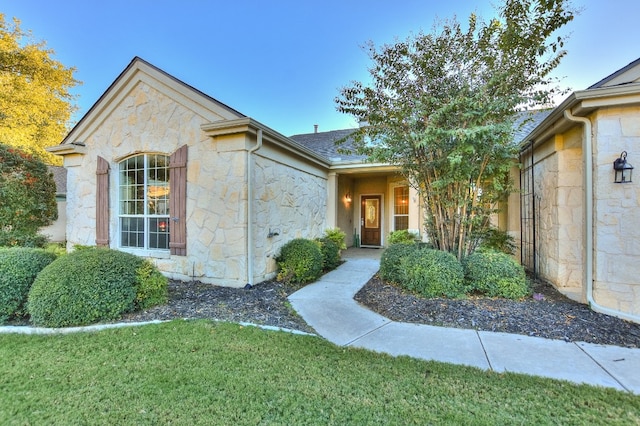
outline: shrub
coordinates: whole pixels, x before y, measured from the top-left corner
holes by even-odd
[[[331,228],[326,230],[325,231],[324,238],[331,240],[338,246],[339,251],[343,250],[347,248],[345,241],[346,235],[340,228]]]
[[[493,227],[488,229],[482,237],[480,247],[481,249],[485,249],[499,251],[508,254],[514,254],[517,248],[514,241],[514,238],[505,231]]]
[[[504,253],[492,250],[478,250],[473,253],[464,259],[463,263],[465,272],[465,279],[469,288],[492,297],[503,297],[513,299],[519,299],[525,297],[531,293],[526,278],[524,268],[514,259],[510,256]]]
[[[404,281],[405,277],[404,270],[401,265],[401,261],[419,248],[416,244],[393,244],[384,251],[381,257],[380,268],[379,273],[381,278],[386,281],[393,283],[400,284]]]
[[[398,244],[411,244],[415,243],[418,238],[416,234],[412,233],[407,230],[401,230],[397,231],[394,231],[389,234],[388,241],[389,245]]]
[[[158,269],[148,261],[144,260],[136,270],[136,284],[135,282],[136,291],[135,306],[136,310],[142,310],[147,309],[153,306],[165,304],[168,300],[168,279],[160,273]]]
[[[33,324],[52,327],[83,325],[99,321],[106,321],[118,318],[121,314],[133,310],[135,306],[148,307],[151,303],[162,299],[164,281],[158,276],[154,267],[134,255],[105,248],[80,249],[57,259],[41,271],[34,282],[28,297],[28,309]]]
[[[47,240],[37,234],[38,229],[52,223],[57,217],[57,206],[55,198],[56,187],[52,176],[45,165],[38,157],[15,148],[0,144],[0,244],[4,246],[19,246],[42,247]]]
[[[316,280],[322,274],[323,262],[323,257],[319,242],[300,238],[289,241],[281,248],[281,252],[276,260],[280,269],[277,279],[285,282],[302,284]]]
[[[21,315],[25,313],[24,307],[30,289],[39,272],[49,264],[55,260],[56,255],[45,251],[41,249],[27,248],[2,248],[0,251],[0,324],[13,316],[17,315]]]
[[[408,289],[416,292],[425,297],[441,297],[443,296],[453,298],[461,297],[465,294],[464,275],[463,267],[454,255],[445,251],[430,249],[419,249],[410,254],[402,259],[399,266],[404,270],[404,279],[401,284]]]
[[[341,263],[340,250],[338,245],[335,241],[325,237],[317,240],[320,244],[320,247],[323,259],[323,270],[328,271],[332,270],[338,267]]]

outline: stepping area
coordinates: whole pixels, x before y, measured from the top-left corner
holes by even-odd
[[[381,250],[360,248],[348,250],[342,254],[346,261],[337,269],[323,276],[319,281],[306,286],[289,296],[292,306],[319,335],[338,345],[363,348],[396,356],[406,355],[416,358],[470,366],[498,372],[514,372],[606,387],[640,394],[640,349],[635,349],[578,342],[574,343],[520,335],[395,322],[368,309],[357,303],[353,297],[379,269]]]

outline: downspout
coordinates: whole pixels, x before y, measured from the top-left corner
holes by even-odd
[[[253,181],[252,162],[253,164],[252,154],[254,153],[262,147],[263,139],[263,133],[262,129],[257,129],[256,137],[257,137],[256,145],[247,151],[247,225],[246,251],[247,255],[247,283],[245,288],[251,288],[254,284],[254,267],[253,250],[254,246],[253,242],[254,236],[253,222],[254,216],[253,212],[254,210]]]
[[[634,315],[599,305],[594,299],[593,294],[593,187],[593,158],[592,135],[592,126],[589,118],[573,116],[570,110],[565,110],[564,114],[567,119],[571,121],[583,123],[585,133],[583,153],[585,162],[584,184],[585,188],[585,245],[586,257],[584,269],[584,274],[587,285],[586,295],[588,304],[594,311],[616,317],[633,322],[640,323],[640,316]]]

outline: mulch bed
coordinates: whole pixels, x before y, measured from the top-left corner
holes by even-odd
[[[592,311],[587,305],[575,302],[565,297],[549,284],[541,281],[533,281],[532,288],[534,296],[522,301],[477,297],[456,300],[439,298],[433,299],[422,299],[394,285],[386,283],[376,275],[355,295],[355,300],[391,320],[440,326],[520,334],[575,342],[579,341],[583,342],[640,348],[640,325]]]

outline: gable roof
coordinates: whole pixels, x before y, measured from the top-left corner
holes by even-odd
[[[634,61],[587,88],[587,90],[615,86],[632,83],[640,82],[640,57]]]
[[[323,132],[318,132],[307,134],[301,134],[290,136],[290,139],[325,158],[329,163],[362,162],[368,157],[366,155],[355,154],[354,141],[350,136],[355,132],[355,129],[345,129]],[[345,142],[336,146],[336,142],[345,139]],[[343,151],[350,151],[350,153],[343,153]]]
[[[222,112],[226,119],[246,118],[245,115],[223,103],[178,79],[139,57],[136,56],[92,106],[76,125],[72,129],[59,145],[72,144],[78,142],[76,138],[85,128],[89,127],[91,122],[107,108],[111,100],[116,97],[128,83],[143,80],[145,75],[149,75],[156,79],[162,81],[189,99],[200,105],[207,110],[215,109]],[[52,152],[61,150],[52,149]]]

